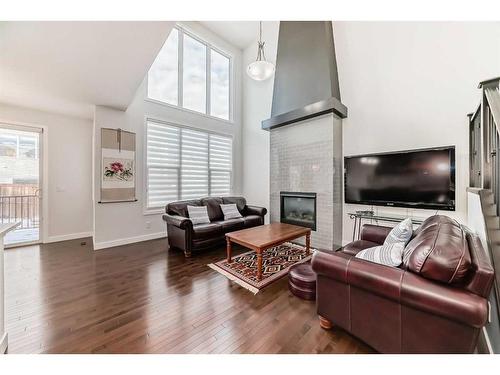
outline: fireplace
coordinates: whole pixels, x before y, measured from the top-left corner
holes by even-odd
[[[316,231],[316,193],[292,192],[280,192],[280,222],[285,223],[292,224],[310,228]]]

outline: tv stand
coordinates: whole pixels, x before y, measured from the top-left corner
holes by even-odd
[[[375,222],[378,224],[378,222],[394,223],[398,223],[407,218],[407,216],[403,216],[386,214],[374,214],[369,211],[357,211],[348,213],[350,219],[354,219],[353,240],[359,239],[360,235],[361,225],[363,220],[370,220],[372,223]],[[418,225],[422,224],[424,219],[411,217],[412,223]]]

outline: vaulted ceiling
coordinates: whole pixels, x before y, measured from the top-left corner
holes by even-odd
[[[236,47],[243,50],[249,46],[254,41],[258,38],[259,30],[259,21],[200,21],[200,23]],[[265,37],[266,27],[266,21],[263,24],[263,34]]]
[[[136,91],[175,22],[88,22],[0,22],[0,102],[86,118],[92,118],[94,105],[105,105],[125,110],[132,100]]]

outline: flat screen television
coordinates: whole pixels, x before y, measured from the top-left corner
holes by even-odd
[[[394,152],[344,157],[345,187],[345,203],[384,206],[407,207],[441,210],[455,210],[455,146]]]

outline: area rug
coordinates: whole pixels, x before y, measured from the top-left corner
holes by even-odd
[[[287,275],[289,269],[292,265],[308,261],[312,257],[306,255],[305,247],[287,242],[281,245],[266,250],[263,254],[263,266],[262,281],[257,281],[257,257],[255,251],[251,251],[232,257],[232,262],[228,263],[226,259],[212,264],[208,264],[209,267],[222,274],[232,281],[249,290],[255,294],[273,282]],[[311,248],[311,254],[315,251]]]

